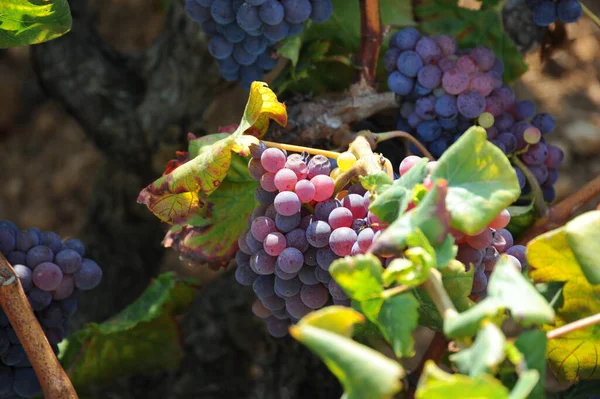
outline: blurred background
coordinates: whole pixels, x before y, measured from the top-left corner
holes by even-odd
[[[249,310],[251,291],[235,284],[230,272],[217,279],[218,273],[183,263],[174,252],[160,248],[165,228],[145,207],[134,202],[139,191],[157,177],[176,150],[184,150],[187,131],[200,135],[239,120],[248,95],[240,87],[219,80],[198,28],[184,18],[180,3],[168,14],[164,0],[72,0],[71,5],[75,21],[73,31],[54,43],[1,50],[0,58],[0,219],[10,219],[22,228],[33,227],[82,238],[105,271],[104,283],[84,300],[74,328],[88,321],[101,321],[123,308],[140,294],[150,279],[164,269],[199,277],[206,283],[182,325],[186,355],[180,370],[118,381],[96,392],[98,398],[204,398],[255,397],[268,398],[339,397],[339,388],[322,364],[288,338],[279,341],[268,337],[260,320],[255,320]],[[564,150],[565,158],[557,185],[557,201],[567,196],[600,173],[600,30],[586,18],[565,27],[567,37],[541,60],[539,40],[529,44],[526,59],[529,69],[515,86],[518,98],[533,100],[540,111],[553,113],[559,126],[547,139]],[[600,2],[589,1],[588,6],[599,15]]]

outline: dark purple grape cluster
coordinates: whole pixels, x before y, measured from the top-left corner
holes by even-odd
[[[546,113],[537,113],[532,101],[517,101],[514,91],[503,83],[502,77],[504,70],[503,64],[489,48],[482,47],[466,50],[457,50],[456,42],[452,37],[444,35],[433,37],[423,36],[415,29],[411,27],[400,30],[390,38],[390,48],[384,56],[385,67],[389,72],[388,83],[389,89],[402,97],[396,128],[411,133],[436,157],[440,157],[470,126],[477,125],[486,128],[489,140],[496,145],[507,155],[517,155],[531,170],[543,188],[545,201],[552,202],[555,196],[553,185],[558,177],[557,169],[563,159],[563,152],[557,147],[547,144],[544,135],[554,130],[555,122],[552,116]],[[525,177],[521,170],[516,169],[520,184],[525,193],[529,190]],[[411,152],[422,155],[415,146],[411,144]]]
[[[58,352],[57,344],[65,338],[69,317],[76,311],[78,292],[93,289],[99,284],[102,277],[102,269],[92,260],[84,257],[85,249],[81,241],[71,238],[63,241],[59,235],[53,232],[42,232],[38,229],[32,228],[20,231],[14,224],[8,221],[0,221],[0,251],[12,265],[19,278],[30,304],[54,351]],[[4,312],[0,309],[0,398],[29,398],[41,394],[41,388],[33,369],[16,334]]]
[[[228,81],[240,81],[243,86],[248,89],[253,81],[262,80],[263,75],[274,68],[276,60],[273,56],[275,44],[286,38],[300,34],[304,28],[304,23],[309,19],[316,22],[324,22],[332,16],[333,8],[332,0],[186,0],[186,12],[191,19],[201,24],[203,31],[210,37],[209,52],[217,61],[221,75]]]
[[[344,256],[365,253],[377,232],[385,227],[374,215],[368,212],[369,194],[358,184],[352,185],[340,195],[334,197],[334,181],[330,176],[332,166],[329,159],[322,155],[290,154],[276,148],[267,148],[262,144],[251,149],[252,157],[248,165],[251,176],[260,182],[255,197],[260,205],[255,208],[248,220],[249,230],[241,235],[238,242],[240,250],[236,254],[237,267],[235,275],[238,282],[247,286],[252,286],[258,298],[253,306],[254,313],[265,320],[270,334],[279,337],[286,335],[290,324],[298,320],[311,311],[332,304],[349,306],[349,299],[341,288],[331,277],[328,270],[333,261]]]
[[[540,26],[548,26],[559,20],[565,23],[573,23],[578,21],[583,14],[583,8],[578,0],[526,0],[526,5],[532,12],[534,22]]]

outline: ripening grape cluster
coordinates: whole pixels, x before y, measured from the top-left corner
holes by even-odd
[[[254,313],[265,320],[270,334],[277,337],[286,335],[290,324],[298,320],[310,311],[332,304],[349,305],[349,299],[338,284],[331,277],[328,270],[333,261],[344,256],[365,253],[377,232],[385,227],[374,215],[368,212],[369,194],[358,184],[352,185],[335,197],[333,176],[350,168],[356,159],[351,153],[344,153],[337,161],[338,167],[332,170],[332,165],[329,159],[321,155],[293,154],[289,155],[277,148],[267,148],[262,144],[251,148],[252,157],[248,166],[251,177],[261,182],[254,195],[260,204],[249,217],[249,230],[240,237],[238,244],[236,278],[239,283],[252,287],[258,298],[253,306]]]
[[[559,20],[565,23],[573,23],[578,21],[584,12],[582,6],[578,0],[526,0],[526,5],[532,12],[534,22],[540,26],[548,26]]]
[[[274,45],[287,37],[295,36],[301,33],[306,21],[325,22],[331,15],[334,9],[331,0],[186,0],[186,12],[191,19],[201,24],[203,30],[210,38],[208,49],[210,53],[217,61],[221,75],[228,81],[241,81],[242,86],[248,89],[253,81],[261,80],[264,74],[274,68],[276,61],[273,57]]]
[[[390,38],[390,48],[384,56],[385,67],[389,72],[388,87],[402,98],[398,117],[397,128],[413,134],[436,157],[441,156],[470,126],[477,125],[484,127],[488,134],[488,139],[509,156],[516,154],[534,174],[544,193],[545,200],[551,202],[555,198],[554,185],[558,177],[557,169],[562,162],[564,156],[560,148],[548,144],[543,136],[555,129],[555,122],[552,116],[546,113],[537,113],[532,101],[518,101],[512,88],[504,84],[502,79],[503,65],[490,49],[483,47],[458,51],[456,41],[446,34],[434,37],[423,36],[415,29],[411,27],[399,31]],[[529,189],[523,172],[515,167],[523,193],[527,193]],[[417,148],[411,144],[412,153],[421,154]]]
[[[63,241],[59,235],[53,232],[42,232],[38,229],[32,228],[20,231],[14,224],[8,221],[0,221],[0,251],[12,265],[19,278],[30,304],[54,351],[58,352],[57,344],[65,338],[68,319],[76,311],[78,292],[92,289],[100,283],[102,271],[95,261],[84,257],[85,249],[81,241],[71,238]],[[41,394],[41,388],[34,371],[16,334],[4,312],[0,309],[0,397],[4,399],[13,398],[29,398]]]

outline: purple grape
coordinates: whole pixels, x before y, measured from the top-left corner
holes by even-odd
[[[316,155],[310,159],[307,165],[308,167],[308,179],[311,179],[316,176],[321,175],[325,175],[329,176],[331,169],[331,164],[328,158],[322,155]]]
[[[533,8],[533,18],[535,23],[540,26],[548,26],[555,22],[557,18],[557,7],[555,3],[551,1],[545,1]]]
[[[401,50],[411,50],[415,48],[417,42],[421,36],[418,30],[412,27],[408,27],[401,30],[394,34],[390,40],[390,45],[395,47]]]
[[[349,298],[343,290],[335,280],[331,279],[328,284],[328,288],[332,297],[335,299],[343,300]]]
[[[15,272],[19,279],[24,291],[26,292],[30,291],[33,286],[32,275],[32,270],[27,267],[21,264],[13,265]]]
[[[311,223],[306,230],[306,236],[308,241],[311,246],[318,248],[323,248],[329,244],[329,237],[331,233],[331,228],[328,223],[318,220]]]
[[[269,255],[263,248],[251,257],[250,262],[250,268],[256,273],[260,275],[269,275],[274,273],[276,264],[276,257]]]
[[[16,239],[14,231],[8,226],[4,224],[0,224],[0,252],[6,256],[10,253],[15,250]]]
[[[401,50],[397,48],[390,47],[388,51],[387,50],[383,58],[384,69],[385,68],[387,72],[392,72],[396,67],[397,60],[401,53]]]
[[[416,52],[412,51],[406,51],[401,53],[397,60],[396,66],[399,72],[405,76],[412,78],[416,77],[419,72],[423,66],[423,62],[420,56]]]
[[[23,252],[27,252],[31,248],[40,244],[40,237],[37,231],[33,229],[28,229],[19,232],[16,236],[15,248]]]
[[[486,102],[484,97],[480,94],[474,91],[467,91],[467,92],[460,94],[457,99],[457,107],[461,115],[467,118],[472,119],[476,118],[484,112],[486,106]]]
[[[560,166],[564,159],[564,153],[558,146],[548,145],[547,148],[548,152],[544,164],[549,168],[557,169]]]
[[[328,270],[332,262],[340,257],[335,253],[328,247],[320,248],[317,252],[316,256],[317,260],[317,264],[320,268],[324,270]]]
[[[324,284],[328,284],[331,280],[331,276],[328,271],[323,269],[319,267],[315,267],[315,275],[318,281]]]
[[[483,46],[479,46],[471,51],[470,55],[476,62],[480,70],[484,72],[488,71],[492,69],[496,63],[497,59],[493,51],[488,48]]]
[[[476,249],[465,243],[466,244],[458,244],[458,252],[456,258],[458,260],[466,266],[468,271],[470,264],[474,267],[478,267],[481,263],[485,254],[485,251]]]
[[[542,165],[546,159],[548,155],[548,150],[545,144],[539,141],[537,144],[530,145],[528,149],[521,157],[524,162],[529,165]]]
[[[69,249],[65,249],[56,254],[55,263],[62,269],[63,273],[70,274],[77,272],[81,268],[82,262],[82,258],[76,251]]]
[[[536,109],[535,105],[532,101],[528,100],[523,100],[515,103],[515,112],[519,120],[524,120],[532,118],[535,114]]]
[[[308,307],[312,309],[317,309],[321,308],[326,304],[329,299],[329,291],[324,285],[320,284],[316,284],[314,285],[305,285],[301,287],[300,293],[300,297],[303,303]]]
[[[63,278],[63,274],[60,268],[56,264],[49,262],[45,262],[36,266],[33,270],[33,274],[32,278],[35,285],[39,288],[46,291],[51,291],[57,288],[60,284]]]
[[[436,115],[435,110],[437,99],[434,95],[431,95],[419,98],[416,102],[415,113],[421,118],[425,120],[430,120],[434,119]]]
[[[557,18],[566,23],[572,23],[576,22],[580,19],[583,14],[583,9],[581,5],[578,0],[559,0],[557,4]]]
[[[553,117],[549,114],[545,113],[541,113],[536,115],[535,115],[532,121],[533,126],[538,128],[542,134],[546,134],[552,132],[555,127],[555,121]]]
[[[288,334],[289,324],[289,320],[281,320],[274,317],[270,317],[266,319],[267,332],[268,331],[270,335],[276,338],[280,338],[284,337]]]
[[[300,271],[298,273],[298,277],[301,282],[306,285],[314,285],[318,283],[319,283],[319,281],[316,277],[315,272],[315,267],[311,266],[304,265]]]
[[[272,295],[272,296],[264,298],[261,298],[261,302],[262,302],[265,308],[272,312],[275,311],[282,309],[285,307],[285,301],[281,298],[276,295]]]
[[[237,266],[235,273],[235,278],[238,283],[245,286],[249,286],[253,284],[254,281],[259,275],[252,271],[249,266]]]
[[[301,251],[296,248],[292,247],[288,247],[282,251],[279,255],[277,259],[277,266],[283,271],[287,273],[297,273],[302,267],[304,263],[304,258]]]
[[[503,229],[499,229],[494,232],[493,237],[492,245],[497,249],[499,253],[503,253],[507,251],[513,245],[514,241],[512,235],[509,230]]]
[[[285,235],[286,242],[288,247],[292,247],[297,249],[301,252],[305,252],[309,248],[309,244],[307,240],[305,230],[298,228],[296,228]]]
[[[505,253],[514,257],[519,260],[519,262],[523,265],[527,264],[526,257],[526,247],[522,245],[515,245],[511,247],[505,252]]]
[[[85,290],[90,290],[96,287],[100,283],[102,276],[102,270],[97,263],[90,259],[85,258],[87,259],[83,259],[81,268],[74,274],[75,285],[78,289]],[[35,282],[35,276],[36,272],[34,269],[34,284]]]
[[[33,310],[35,311],[39,311],[47,307],[51,303],[52,299],[52,294],[48,291],[42,290],[34,286],[28,293],[27,297]]]
[[[399,95],[407,95],[411,93],[414,87],[414,80],[398,71],[393,71],[388,77],[387,81],[389,89],[393,92]]]
[[[290,315],[292,317],[296,319],[300,319],[306,315],[306,314],[310,313],[312,309],[305,305],[302,300],[299,294],[293,296],[286,299],[286,309]]]
[[[271,275],[269,276],[258,276],[255,280],[252,285],[253,290],[259,298],[266,298],[271,296],[275,294],[274,287],[275,277]]]
[[[549,174],[548,169],[545,165],[535,165],[533,166],[529,166],[529,168],[531,172],[536,178],[539,184],[543,184],[547,179]]]
[[[472,293],[475,294],[483,292],[487,289],[488,279],[485,273],[482,269],[478,268],[477,268],[474,273],[473,280]]]
[[[455,117],[458,113],[458,109],[456,103],[456,97],[449,94],[445,94],[437,98],[435,105],[435,110],[438,115],[446,118],[450,118]]]
[[[317,255],[318,249],[314,247],[310,246],[309,247],[304,253],[304,255],[305,263],[310,266],[317,266],[318,264],[317,259]]]
[[[40,244],[45,246],[51,249],[54,254],[59,253],[63,248],[63,244],[61,238],[57,233],[53,232],[42,232],[40,239]]]
[[[301,221],[302,217],[300,211],[292,215],[286,216],[276,213],[275,222],[276,226],[281,232],[286,233],[291,231],[297,228]]]
[[[285,280],[275,276],[275,281],[274,285],[275,291],[280,293],[287,298],[291,297],[299,293],[302,284],[298,277],[289,280]]]
[[[418,71],[418,82],[424,87],[429,89],[433,89],[439,86],[442,76],[442,72],[437,66],[433,65],[426,65]]]
[[[417,42],[415,46],[415,50],[419,55],[425,64],[429,64],[433,62],[438,61],[442,56],[442,51],[436,42],[432,39],[428,37],[421,37]]]
[[[334,229],[329,238],[329,245],[331,249],[336,255],[341,256],[347,256],[351,254],[352,246],[357,240],[357,234],[352,228],[344,227]]]

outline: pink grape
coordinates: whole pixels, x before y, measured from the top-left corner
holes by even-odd
[[[275,177],[275,173],[266,172],[268,173],[263,174],[260,180],[260,184],[263,189],[268,192],[276,192],[277,188],[274,181]]]
[[[342,227],[351,227],[352,223],[354,219],[351,211],[344,207],[340,207],[332,210],[328,218],[328,222],[332,229],[336,229]]]
[[[473,76],[478,72],[478,68],[477,64],[474,59],[469,56],[462,56],[457,59],[456,65],[457,63],[457,69],[461,72],[469,76]]]
[[[301,206],[301,202],[296,193],[289,191],[279,192],[275,198],[274,201],[275,208],[278,213],[284,216],[291,216],[295,214],[300,211]]]
[[[368,212],[367,216],[367,220],[371,228],[375,231],[382,230],[386,228],[387,224],[383,222],[374,214],[370,212]]]
[[[302,203],[307,203],[312,201],[315,195],[316,190],[314,184],[307,180],[299,180],[295,186],[295,191],[298,197]]]
[[[462,72],[457,69],[452,69],[444,73],[442,80],[442,86],[449,94],[458,95],[462,93],[468,89],[470,83],[470,79],[466,74]]]
[[[313,200],[320,202],[330,198],[333,194],[334,190],[334,180],[330,176],[324,175],[318,175],[314,177],[309,181],[314,185],[316,191]]]
[[[349,194],[343,198],[342,202],[342,206],[350,210],[352,215],[356,219],[364,218],[367,214],[367,210],[365,207],[365,200],[362,195],[354,194]]]
[[[269,172],[275,173],[284,167],[286,162],[286,157],[284,153],[280,150],[276,148],[268,148],[262,153],[261,158],[261,163],[264,169]]]
[[[272,256],[278,256],[287,246],[287,242],[286,238],[282,233],[278,232],[273,232],[268,234],[265,238],[263,242],[264,249],[266,253]]]
[[[265,216],[261,216],[252,221],[250,230],[253,237],[258,241],[263,242],[266,236],[271,233],[275,232],[277,230],[275,224],[273,220]]]
[[[480,249],[480,250],[484,249],[492,243],[493,234],[491,229],[485,228],[482,232],[476,235],[472,236],[467,236],[466,239],[467,243],[472,247],[476,249]]]
[[[495,229],[501,229],[505,227],[509,224],[511,217],[509,211],[505,209],[499,213],[488,225],[488,227]]]
[[[292,171],[296,174],[298,181],[305,179],[308,175],[308,168],[305,162],[298,158],[293,157],[289,156],[285,164],[285,168]]]
[[[351,254],[352,246],[356,242],[357,238],[357,233],[349,227],[342,227],[334,230],[331,234],[329,238],[329,245],[331,249],[336,255],[341,256],[347,256]]]
[[[374,237],[374,230],[370,228],[365,228],[367,229],[364,229],[358,233],[357,240],[358,245],[362,251],[367,251],[371,245],[373,241]]]
[[[285,168],[280,170],[275,174],[274,179],[274,186],[280,191],[293,191],[295,188],[298,179],[295,173],[291,170]]]
[[[268,310],[258,298],[257,298],[253,304],[252,307],[252,312],[258,317],[264,319],[270,316],[271,316],[271,311]]]

